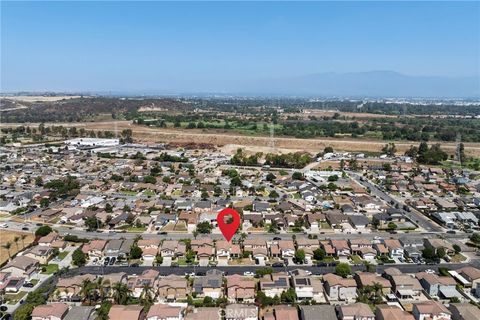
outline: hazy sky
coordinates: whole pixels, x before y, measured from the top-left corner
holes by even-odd
[[[1,2],[1,78],[3,91],[22,90],[173,90],[192,91],[221,88],[222,84],[261,78],[280,78],[327,72],[352,72],[378,70],[390,70],[410,75],[478,76],[480,68],[480,2],[304,2],[300,3],[278,2],[176,2]]]

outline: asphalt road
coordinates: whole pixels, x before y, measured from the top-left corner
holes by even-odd
[[[151,267],[141,266],[137,267],[121,266],[110,266],[106,267],[98,266],[87,266],[79,268],[73,269],[68,272],[69,276],[88,273],[100,275],[120,272],[124,272],[129,275],[139,274],[148,269],[153,269],[159,271],[161,275],[168,275],[172,274],[184,276],[187,273],[203,273],[214,268],[225,272],[229,275],[235,274],[239,274],[243,275],[245,271],[255,272],[255,270],[263,268],[259,266],[239,266],[217,267],[201,267],[197,266],[173,267],[165,267],[159,266]],[[476,267],[480,267],[480,260],[474,260],[467,264],[445,264],[427,265],[405,264],[389,264],[373,266],[376,272],[381,274],[386,268],[394,267],[405,273],[415,273],[430,269],[437,271],[439,267],[444,267],[453,270],[458,269],[467,265]],[[320,275],[334,272],[336,267],[296,266],[284,266],[286,267],[272,268],[277,272],[299,269],[307,270],[316,275]],[[352,266],[352,272],[365,271],[365,266],[360,265],[358,266]]]
[[[410,207],[410,213],[402,209],[403,214],[426,231],[429,232],[433,232],[444,233],[443,228],[433,221],[418,211],[411,207]],[[385,192],[381,190],[375,185],[363,178],[358,174],[353,172],[349,172],[350,176],[356,180],[360,184],[370,189],[373,194],[388,203],[398,204],[399,208],[403,208],[404,203],[400,202],[393,198]]]

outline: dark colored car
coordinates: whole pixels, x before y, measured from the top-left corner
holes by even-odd
[[[134,263],[129,266],[131,267],[139,267],[139,264],[138,263]]]
[[[24,282],[23,287],[32,288],[34,287],[34,284],[29,282],[26,283],[25,284]]]
[[[279,268],[279,267],[283,267],[285,266],[284,263],[280,262],[276,262],[272,264],[272,267]]]
[[[273,239],[274,241],[278,241],[282,239],[279,237],[274,237]]]
[[[27,231],[30,229],[27,227],[22,227],[22,230]]]
[[[104,265],[107,266],[109,264],[110,260],[109,256],[108,258],[107,256],[104,261]]]
[[[0,311],[4,312],[5,311],[9,308],[8,307],[4,305],[0,306]]]
[[[112,264],[113,266],[116,260],[116,258],[114,257],[112,257],[109,263],[110,267]]]

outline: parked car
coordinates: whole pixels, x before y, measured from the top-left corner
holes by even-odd
[[[109,264],[110,260],[109,256],[108,258],[107,256],[104,260],[104,265],[107,266]]]
[[[23,287],[32,288],[34,287],[34,284],[29,282],[27,282],[23,284]]]
[[[109,265],[111,266],[112,264],[113,266],[116,260],[115,256],[114,258],[113,256],[110,260]]]
[[[277,268],[286,266],[283,264],[285,263],[280,262],[276,262],[272,264],[272,267]]]
[[[4,305],[0,306],[0,311],[4,312],[5,311],[9,308],[8,307]]]
[[[22,230],[27,231],[30,229],[26,226],[24,226],[23,228],[22,226]]]
[[[134,263],[129,266],[131,267],[139,267],[139,264],[138,263]]]
[[[1,223],[0,226],[2,228],[8,228],[8,225],[5,223]]]
[[[278,241],[282,239],[279,237],[274,237],[273,239],[274,241]]]
[[[255,275],[253,272],[249,271],[245,271],[244,274],[244,276],[246,276],[250,277]]]

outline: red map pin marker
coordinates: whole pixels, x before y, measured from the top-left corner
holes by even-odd
[[[217,222],[220,229],[225,238],[229,243],[235,233],[240,225],[240,216],[237,211],[231,208],[226,208],[219,212],[217,216]],[[227,224],[225,221],[225,216],[231,216],[232,218],[232,222]]]

